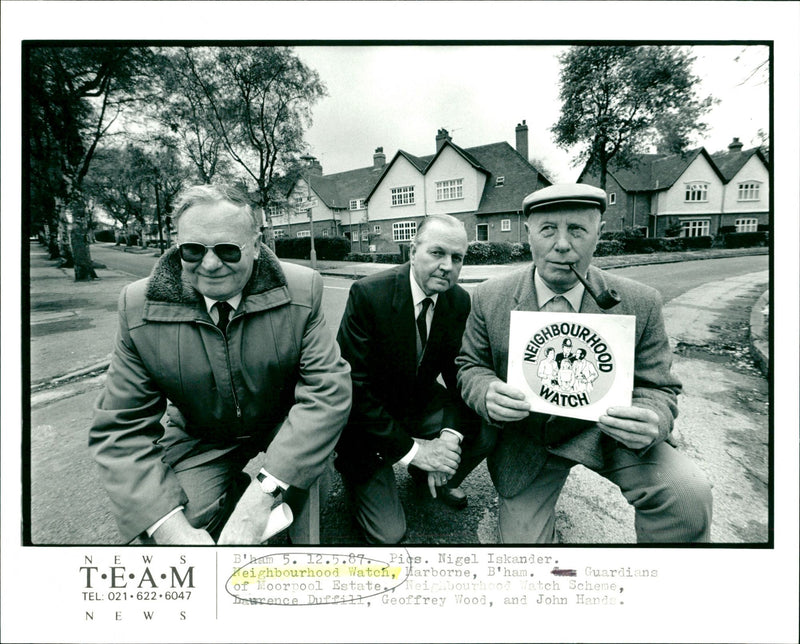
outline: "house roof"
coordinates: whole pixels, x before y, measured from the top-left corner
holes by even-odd
[[[764,153],[760,148],[757,147],[746,150],[734,151],[729,150],[722,152],[714,153],[711,157],[723,176],[726,183],[732,180],[735,176],[747,162],[754,155],[761,159],[765,166],[769,165],[768,159]]]
[[[609,165],[608,172],[626,192],[649,192],[670,189],[685,171],[699,156],[703,156],[722,181],[727,182],[717,165],[705,149],[701,147],[678,154],[667,155],[657,154],[643,154],[633,155],[629,164],[624,167],[618,166],[612,161]],[[579,178],[580,182],[587,176],[597,177],[595,172],[587,172],[586,167]]]
[[[312,189],[327,207],[333,209],[347,209],[351,199],[365,199],[384,172],[386,166],[378,167],[371,166],[363,168],[327,175],[310,175],[305,178]]]
[[[436,154],[423,157],[416,157],[402,150],[398,151],[386,168],[386,173],[401,155],[423,174],[427,173],[446,146],[451,147],[473,167],[488,176],[476,214],[488,214],[500,212],[513,212],[521,210],[522,200],[531,192],[552,182],[519,154],[511,145],[504,141],[470,148],[462,148],[448,140],[442,146]],[[496,177],[505,177],[503,186],[496,186]],[[371,187],[368,199],[372,195],[380,180]]]

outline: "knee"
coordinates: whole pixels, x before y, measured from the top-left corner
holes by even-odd
[[[379,526],[364,527],[364,534],[367,542],[371,545],[392,545],[400,543],[405,537],[407,529],[405,519],[403,516],[400,520],[389,523]]]
[[[670,472],[661,477],[661,481],[650,488],[649,492],[633,504],[639,513],[650,514],[654,521],[652,539],[679,542],[703,542],[709,540],[712,516],[712,487],[707,478],[696,466]],[[660,538],[655,535],[662,533]]]

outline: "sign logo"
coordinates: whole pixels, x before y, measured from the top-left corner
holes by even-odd
[[[529,336],[523,355],[522,370],[526,382],[532,393],[552,405],[569,408],[575,408],[587,406],[603,398],[614,383],[616,362],[608,341],[596,330],[584,324],[563,322],[545,325]]]

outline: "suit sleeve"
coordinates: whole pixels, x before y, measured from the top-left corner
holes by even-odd
[[[456,360],[458,385],[461,395],[467,406],[473,410],[487,423],[495,425],[494,421],[489,417],[486,404],[486,394],[491,382],[501,379],[495,371],[493,353],[490,341],[484,309],[483,289],[479,287],[473,292],[471,309],[467,320],[460,353]]]
[[[350,364],[353,389],[353,408],[345,439],[345,444],[367,441],[390,463],[398,462],[412,447],[414,442],[404,424],[387,410],[376,391],[377,387],[371,371],[376,362],[371,355],[377,332],[372,306],[368,295],[359,283],[352,285],[337,337],[343,356]]]
[[[108,493],[121,534],[126,541],[130,541],[172,510],[188,500],[174,473],[162,460],[162,449],[155,442],[164,432],[160,422],[166,406],[165,396],[156,387],[132,340],[128,323],[126,287],[121,293],[119,303],[119,323],[114,348],[103,391],[95,404],[93,419],[89,432],[89,448],[99,467],[101,481]]]
[[[350,411],[351,399],[350,367],[343,359],[325,320],[321,305],[323,289],[322,279],[315,271],[311,277],[311,308],[302,335],[297,380],[294,391],[295,400],[279,430],[267,449],[264,467],[272,476],[300,489],[307,489],[322,473],[328,459],[335,447]]]
[[[632,402],[634,406],[649,408],[657,414],[659,419],[659,435],[652,445],[666,440],[672,432],[674,421],[678,414],[677,397],[682,389],[681,382],[672,371],[672,354],[664,323],[660,295],[655,293],[647,300],[649,309],[637,312],[637,323],[641,320],[643,328],[636,346],[635,357],[634,384]]]

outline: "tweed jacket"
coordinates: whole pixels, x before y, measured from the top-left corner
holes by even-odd
[[[469,413],[457,392],[455,360],[470,307],[469,295],[458,285],[438,295],[425,352],[417,368],[417,334],[410,280],[410,263],[356,281],[352,286],[337,338],[344,358],[352,365],[353,409],[337,449],[339,456],[336,463],[339,470],[354,478],[369,477],[381,464],[398,462],[411,448],[414,424],[435,398],[443,401],[445,413],[443,425],[468,433],[462,421],[462,413]],[[447,391],[436,380],[441,373]]]
[[[156,265],[150,277],[124,287],[119,298],[119,326],[105,387],[96,403],[89,438],[90,449],[97,462],[122,534],[129,541],[187,499],[170,466],[187,454],[200,452],[210,460],[242,448],[251,457],[266,449],[263,467],[278,479],[299,488],[307,488],[320,475],[347,418],[352,398],[349,371],[325,322],[321,308],[322,286],[320,275],[306,268],[282,263],[263,245],[239,307],[231,316],[226,339],[209,317],[203,298],[184,278],[177,249],[169,250]],[[183,417],[183,428],[169,425],[166,436],[161,422],[168,399]]]
[[[532,265],[508,275],[482,283],[473,291],[471,312],[467,324],[460,354],[457,359],[459,388],[468,406],[475,410],[487,424],[495,424],[488,416],[485,397],[490,383],[495,379],[507,379],[510,314],[512,310],[538,311],[538,303],[534,285]],[[525,419],[500,425],[496,447],[487,461],[494,484],[502,496],[510,497],[529,486],[543,466],[548,454],[554,454],[585,465],[596,470],[604,466],[607,454],[620,446],[590,421],[533,413]],[[623,301],[607,313],[636,316],[633,405],[652,409],[659,417],[659,436],[654,444],[669,438],[677,412],[677,398],[682,385],[671,370],[672,356],[664,326],[660,295],[654,289],[634,281],[607,273],[595,267],[589,267],[588,280],[595,293],[611,287],[617,291]],[[581,303],[580,313],[604,313],[586,292]]]

